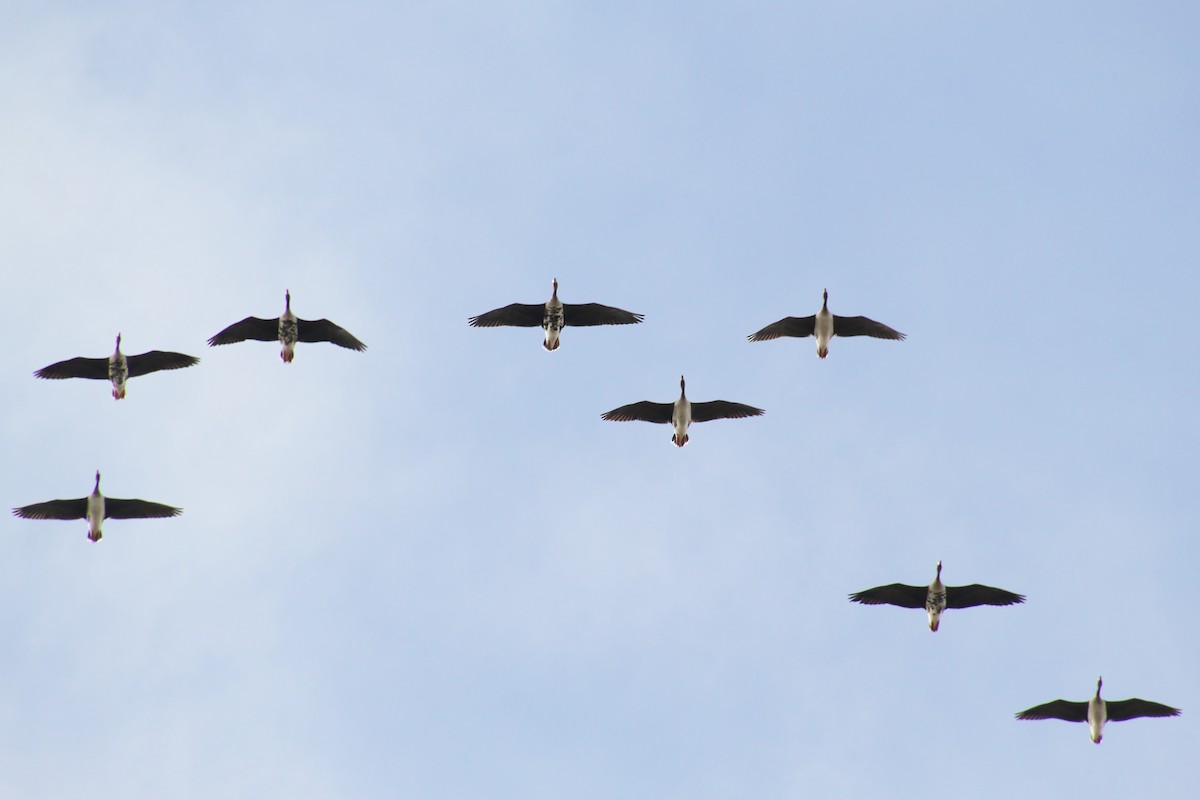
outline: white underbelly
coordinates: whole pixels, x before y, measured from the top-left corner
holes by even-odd
[[[675,434],[680,440],[685,435],[691,420],[690,407],[690,403],[680,400],[676,400],[673,416],[673,425]]]
[[[103,497],[97,498],[89,498],[87,513],[89,528],[89,535],[93,538],[98,538],[105,515],[105,506]]]

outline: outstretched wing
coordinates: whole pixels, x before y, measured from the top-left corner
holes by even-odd
[[[802,338],[814,335],[815,329],[815,315],[804,317],[787,317],[765,327],[747,337],[750,342],[771,340],[785,336]]]
[[[1136,698],[1132,698],[1127,700],[1106,702],[1106,716],[1109,721],[1122,721],[1139,717],[1165,717],[1178,716],[1182,710],[1165,705]]]
[[[42,520],[48,519],[61,520],[85,519],[87,510],[87,497],[77,499],[61,499],[33,504],[13,509],[12,512],[15,516],[27,519]]]
[[[645,421],[655,423],[670,423],[674,406],[673,403],[660,403],[648,401],[640,401],[611,410],[601,415],[602,419],[610,421]]]
[[[833,315],[833,334],[840,337],[869,336],[882,339],[899,340],[905,339],[906,335],[895,330],[888,326],[863,316],[846,317]]]
[[[744,418],[763,415],[764,410],[744,404],[721,400],[702,402],[694,402],[690,403],[691,411],[691,421],[695,423],[709,421],[717,419],[731,419]]]
[[[1084,722],[1087,718],[1088,702],[1068,701],[1060,699],[1030,708],[1016,714],[1016,719],[1031,720],[1058,719],[1073,722]]]
[[[48,379],[56,379],[79,378],[105,380],[109,379],[108,368],[109,362],[107,358],[90,358],[78,357],[55,363],[37,370],[34,374],[37,378]]]
[[[585,304],[564,304],[564,325],[575,326],[588,326],[630,324],[640,323],[645,315],[630,312],[617,308],[596,303]]]
[[[851,601],[869,605],[886,604],[909,608],[924,608],[926,603],[928,587],[907,585],[899,583],[894,583],[857,592],[848,596]]]
[[[182,513],[182,509],[159,503],[136,499],[105,498],[105,517],[117,519],[152,518],[164,518],[177,516]]]
[[[361,352],[367,349],[363,343],[344,329],[326,319],[322,319],[313,321],[297,319],[297,327],[298,342],[329,342],[341,347]]]
[[[946,600],[947,608],[965,608],[983,605],[1002,606],[1023,603],[1026,598],[1022,595],[993,587],[977,584],[962,586],[946,586]]]
[[[178,369],[193,366],[199,362],[199,358],[190,356],[180,353],[156,350],[137,355],[132,355],[127,357],[128,376],[132,378],[157,371]]]
[[[268,341],[274,341],[279,339],[279,318],[267,319],[248,317],[227,327],[208,340],[209,346],[217,346],[249,340]]]
[[[521,327],[541,327],[545,314],[545,304],[528,304],[514,303],[507,306],[495,309],[473,317],[469,318],[469,326],[476,327],[514,326]]]

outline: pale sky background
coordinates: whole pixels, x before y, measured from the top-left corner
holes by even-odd
[[[1186,796],[1200,785],[1195,584],[1200,571],[1197,298],[1200,293],[1200,10],[1192,3],[1021,2],[613,3],[101,3],[0,1],[0,261],[7,332],[0,376],[3,507],[87,494],[98,468],[107,493],[183,506],[180,519],[109,521],[100,544],[86,541],[86,522],[5,521],[0,539],[0,798],[681,798]],[[603,302],[647,315],[641,326],[565,330],[560,351],[544,353],[537,329],[469,329],[467,317],[513,302],[544,302],[556,276],[564,302]],[[884,582],[928,583],[940,558],[948,584],[980,582],[1027,594],[1025,606],[950,611],[932,635],[921,611],[849,604],[846,595]],[[370,346],[365,354],[303,343],[288,367],[270,342],[207,348],[205,338],[247,315],[277,316],[288,288],[300,317],[333,319]],[[134,379],[120,403],[100,381],[35,381],[32,371],[66,357],[107,355],[119,330],[128,354],[164,348],[202,357],[198,367]],[[635,400],[672,401],[683,373],[693,400],[728,399],[766,408],[763,418],[694,425],[687,448],[672,447],[667,426],[601,421],[601,412]],[[1114,723],[1095,747],[1082,724],[1014,721],[1014,712],[1056,698],[1086,700],[1101,674],[1107,698],[1140,697],[1184,708],[1182,718]],[[784,316],[813,314],[826,286],[834,313],[868,315],[909,334],[906,342],[836,338],[822,362],[811,339],[748,344],[745,335]]]

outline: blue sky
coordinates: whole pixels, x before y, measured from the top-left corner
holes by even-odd
[[[1177,796],[1198,783],[1195,676],[1200,644],[1189,591],[1197,573],[1197,352],[1200,84],[1195,48],[1200,16],[1189,4],[1031,3],[560,4],[556,3],[8,3],[0,36],[0,247],[8,334],[0,380],[6,506],[87,494],[96,468],[108,493],[183,506],[179,519],[108,521],[102,543],[86,541],[86,523],[7,520],[0,541],[4,695],[0,702],[0,797],[698,798],[917,795]],[[642,326],[565,330],[560,351],[544,353],[537,330],[468,328],[468,317],[511,302],[543,302],[556,276],[565,302],[603,302],[647,315]],[[889,582],[928,583],[940,558],[948,584],[982,582],[1028,595],[1025,606],[949,611],[935,636],[919,611],[850,605],[847,593]],[[242,317],[280,314],[286,288],[300,317],[333,319],[370,346],[365,354],[305,344],[287,367],[269,342],[207,348],[205,339]],[[197,368],[134,379],[119,403],[100,382],[34,380],[32,371],[68,356],[106,356],[119,330],[127,353],[171,349],[202,357]],[[1110,699],[1137,696],[1184,708],[1182,718],[1118,723],[1093,747],[1083,726],[1014,721],[1014,712],[1055,698],[1086,699],[1100,674]],[[681,373],[694,400],[727,399],[766,408],[763,418],[700,424],[680,450],[665,426],[600,421],[601,412],[635,400],[673,400]],[[907,333],[908,341],[836,340],[822,362],[811,339],[747,344],[746,335],[784,316],[813,314],[827,286],[834,313],[868,315]]]

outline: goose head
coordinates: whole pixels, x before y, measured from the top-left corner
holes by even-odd
[[[122,337],[120,332],[116,335],[115,348],[115,352],[120,353],[120,346]]]
[[[1099,676],[1098,679],[1095,697],[1098,699],[1100,698],[1100,693],[1102,685],[1102,676]]]
[[[681,397],[684,397],[686,393],[685,390],[685,380],[683,375],[681,375],[680,381],[681,393]]]
[[[285,314],[290,310],[290,290],[285,290]]]
[[[101,475],[100,471],[98,469],[95,474],[95,482],[94,486],[93,493],[99,493],[99,486]]]
[[[822,310],[827,310],[827,306],[828,294],[827,287],[823,291],[823,301]]]
[[[551,300],[557,299],[558,282],[556,277],[552,279],[552,296]]]

